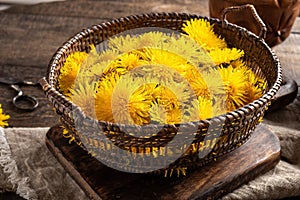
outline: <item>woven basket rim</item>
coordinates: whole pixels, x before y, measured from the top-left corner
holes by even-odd
[[[95,25],[89,27],[77,33],[71,37],[59,48],[57,50],[52,57],[48,65],[46,77],[44,79],[50,86],[54,91],[58,93],[61,98],[71,106],[71,110],[75,112],[84,118],[96,121],[100,124],[103,124],[107,126],[116,127],[123,126],[135,128],[146,127],[158,127],[156,126],[165,127],[174,127],[191,124],[196,125],[200,127],[205,127],[205,125],[220,121],[223,121],[237,115],[242,117],[251,113],[257,106],[261,107],[265,106],[272,100],[279,89],[282,79],[282,71],[280,62],[278,58],[268,45],[266,44],[264,40],[260,38],[253,33],[240,26],[227,22],[222,24],[221,20],[217,19],[194,14],[171,12],[169,13],[163,12],[159,13],[151,13],[132,15],[115,19],[109,20],[105,22]],[[216,23],[225,27],[230,27],[243,32],[257,42],[261,44],[264,49],[273,59],[274,65],[274,69],[277,69],[277,76],[275,81],[271,88],[262,96],[260,98],[237,109],[223,114],[202,120],[199,120],[191,122],[184,122],[176,124],[162,124],[158,125],[154,124],[146,125],[132,125],[116,123],[105,121],[95,119],[85,115],[81,108],[66,98],[66,96],[59,92],[54,86],[53,80],[51,78],[51,74],[50,72],[56,64],[56,60],[62,58],[66,50],[71,45],[75,42],[78,42],[80,38],[85,37],[90,34],[94,34],[95,30],[110,26],[112,24],[118,24],[125,21],[133,23],[131,22],[142,20],[149,17],[154,18],[160,18],[167,17],[171,20],[177,17],[180,18],[184,18],[185,20],[195,18],[201,18],[206,19],[211,22]]]

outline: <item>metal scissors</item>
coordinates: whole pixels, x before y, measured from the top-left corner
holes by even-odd
[[[13,96],[12,102],[15,107],[21,110],[28,111],[32,111],[37,108],[39,104],[38,100],[34,97],[29,95],[25,95],[20,86],[35,86],[39,84],[29,81],[21,80],[21,81],[6,77],[0,77],[0,84],[4,84],[9,86],[17,92],[17,94],[14,98]]]

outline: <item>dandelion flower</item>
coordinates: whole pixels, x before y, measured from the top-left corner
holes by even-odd
[[[163,86],[158,86],[160,87],[157,87],[154,94],[156,102],[163,107],[167,114],[167,117],[166,122],[169,123],[179,123],[181,118],[181,113],[179,109],[180,104],[176,96],[172,91],[167,88]]]
[[[209,69],[211,70],[201,72],[193,70],[189,75],[188,73],[188,80],[195,92],[198,97],[203,97],[208,99],[213,98],[216,94],[221,95],[225,93],[225,89],[224,86],[223,81],[218,71],[213,69]]]
[[[145,49],[143,54],[142,57],[144,60],[148,60],[149,62],[149,64],[157,64],[164,65],[168,67],[172,67],[172,68],[181,64],[183,64],[187,62],[186,59],[178,55],[168,51],[169,50],[159,49],[148,48],[146,49]]]
[[[189,99],[190,99],[192,95],[190,91],[182,84],[181,84],[173,82],[168,84],[162,85],[158,85],[155,89],[153,95],[156,103],[160,105],[166,113],[166,119],[165,123],[172,124],[178,123],[182,122],[182,118],[183,112],[189,108],[190,107],[190,103]]]
[[[126,53],[122,55],[121,55],[117,61],[116,62],[116,69],[120,74],[124,74],[132,69],[136,68],[136,67],[144,65],[148,63],[148,62],[141,59],[140,58],[137,54],[133,53]]]
[[[153,94],[157,102],[165,108],[167,112],[173,110],[171,109],[179,108],[179,103],[177,97],[174,93],[173,91],[166,87],[162,85],[158,85],[155,89],[154,93]]]
[[[182,34],[179,36],[175,36],[175,35],[170,38],[170,42],[166,43],[163,49],[183,58],[188,62],[192,64],[193,65],[198,66],[198,63],[207,64],[213,63],[207,51],[200,46],[197,42],[186,35]]]
[[[112,110],[112,105],[111,100],[114,88],[117,82],[120,78],[120,76],[116,73],[114,72],[110,74],[103,77],[98,81],[98,85],[96,90],[95,99],[95,108],[97,119],[100,120],[114,122],[114,120]]]
[[[234,69],[230,64],[227,68],[221,66],[218,70],[220,74],[224,84],[226,91],[226,98],[227,110],[230,111],[234,110],[240,107],[244,106],[248,99],[247,98],[247,92],[246,88],[247,86],[247,79],[246,75],[247,71]]]
[[[8,126],[8,122],[6,121],[11,117],[8,115],[3,113],[3,110],[1,104],[0,105],[0,127],[4,127]]]
[[[133,79],[129,76],[125,76],[121,78],[116,72],[106,77],[99,81],[99,85],[96,94],[96,98],[95,103],[97,118],[101,120],[119,123],[144,125],[149,123],[150,120],[149,115],[149,111],[152,100],[152,91],[155,85],[147,84],[141,79]]]
[[[80,69],[84,69],[84,70],[89,68],[95,64],[100,62],[100,58],[95,46],[93,45],[91,45],[90,48],[91,48],[89,53],[87,53],[86,57],[83,61],[81,67],[80,65]]]
[[[246,81],[247,86],[248,98],[249,98],[248,103],[252,102],[252,101],[256,100],[262,96],[265,90],[267,85],[266,86],[266,81],[263,79],[254,74],[255,73],[250,70],[249,69],[247,76],[247,83]]]
[[[167,121],[167,114],[163,106],[159,105],[159,104],[155,102],[151,105],[150,112],[150,117],[151,123],[158,124],[156,123],[161,124],[165,124]]]
[[[181,121],[186,122],[194,122],[200,120],[200,116],[199,103],[198,98],[194,98],[196,99],[192,99],[190,103],[191,106],[185,111],[183,117],[182,115],[183,120]]]
[[[171,38],[171,36],[167,36],[166,34],[161,32],[156,31],[154,32],[150,32],[142,34],[137,37],[138,45],[137,49],[152,48],[159,49],[164,48],[165,45],[169,43],[169,41]]]
[[[211,100],[207,98],[201,97],[198,98],[199,104],[200,118],[201,120],[213,117],[213,105]]]
[[[99,60],[100,62],[107,61],[114,61],[117,57],[118,55],[119,57],[119,52],[115,50],[111,50],[110,49],[100,52],[99,56]]]
[[[246,84],[247,96],[248,100],[247,103],[249,103],[261,97],[266,88],[266,81],[262,78],[256,75],[250,68],[245,65],[245,63],[239,60],[232,62],[231,65],[236,71],[240,70],[243,74],[244,73],[246,80]]]
[[[239,50],[235,48],[226,48],[222,49],[216,49],[210,52],[209,54],[214,64],[217,65],[228,63],[228,64],[232,61],[234,61],[242,57],[244,54],[243,50]]]
[[[167,113],[166,125],[167,124],[176,124],[184,122],[182,121],[182,117],[183,113],[182,114],[181,109],[176,108],[174,109],[173,109]]]
[[[191,20],[186,22],[183,26],[182,30],[186,32],[188,35],[190,37],[199,43],[205,50],[210,51],[216,49],[221,49],[227,47],[225,40],[214,34],[213,29],[213,25],[210,24],[207,20],[203,19],[193,19]]]
[[[178,82],[178,78],[179,80],[181,75],[178,72],[171,68],[167,66],[156,64],[148,64],[137,68],[135,68],[135,70],[130,72],[133,72],[134,76],[138,77],[142,77],[146,80],[151,80],[151,82],[160,83],[164,83],[172,81]]]
[[[152,96],[155,85],[153,84],[145,84],[147,85],[142,85],[130,96],[129,105],[129,112],[131,116],[135,123],[136,124],[141,125],[145,125],[150,123],[150,117],[149,113],[152,101],[153,101],[153,96]]]
[[[82,64],[86,59],[88,55],[87,53],[83,52],[74,52],[68,56],[64,64],[64,66],[62,66],[60,70],[60,74],[58,78],[59,89],[63,94],[67,94],[70,93],[70,89],[73,89],[74,82],[77,76],[79,71]]]
[[[95,101],[95,94],[97,86],[97,82],[91,82],[93,83],[85,82],[81,82],[83,83],[78,83],[78,85],[75,85],[73,90],[71,91],[72,95],[70,96],[69,97],[73,103],[80,107],[85,114],[91,117],[96,117],[95,114],[94,99]]]
[[[244,68],[244,67],[248,68],[244,62],[240,59],[236,59],[238,60],[235,60],[229,64],[232,65],[233,68]]]
[[[185,75],[183,74],[192,66],[187,64],[187,60],[185,58],[166,50],[156,49],[152,49],[148,48],[147,50],[146,48],[142,54],[143,59],[148,61],[148,66],[153,66],[153,70],[152,68],[149,69],[158,74],[162,75],[160,77],[166,80],[166,81],[170,80],[170,74],[165,74],[165,68],[173,69],[174,70],[181,75]],[[173,74],[172,77],[174,77]]]
[[[111,37],[108,41],[108,49],[114,50],[120,52],[122,55],[122,53],[126,53],[130,52],[139,48],[138,42],[136,36],[127,35],[125,36],[119,36]]]
[[[81,73],[87,77],[91,77],[91,80],[94,80],[102,75],[107,68],[108,67],[114,64],[117,59],[119,55],[120,54],[116,51],[111,50],[107,50],[100,53],[100,54],[96,52],[91,51],[88,56],[87,60],[91,59],[90,58],[94,60],[93,62],[89,62],[91,63],[90,66],[82,67],[80,73]],[[89,55],[91,54],[93,54],[93,55]]]

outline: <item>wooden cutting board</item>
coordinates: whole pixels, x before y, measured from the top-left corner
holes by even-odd
[[[279,141],[275,134],[262,125],[258,126],[249,140],[243,145],[234,151],[223,156],[216,161],[211,163],[206,166],[188,173],[186,177],[176,178],[178,177],[166,178],[162,175],[138,174],[133,174],[117,171],[102,164],[74,143],[69,144],[68,140],[62,136],[62,130],[58,125],[53,127],[47,132],[46,143],[49,149],[66,170],[76,181],[91,199],[151,199],[169,199],[173,200],[182,199],[216,199],[230,192],[260,175],[272,169],[280,161],[280,146]]]

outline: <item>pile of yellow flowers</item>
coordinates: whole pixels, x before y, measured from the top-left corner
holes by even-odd
[[[85,114],[99,120],[127,124],[145,125],[150,124],[170,124],[207,119],[239,108],[261,97],[266,88],[266,82],[255,74],[243,61],[244,51],[229,47],[224,39],[213,32],[213,26],[205,19],[192,19],[182,26],[182,31],[187,34],[170,34],[162,32],[153,31],[137,35],[121,35],[110,38],[107,42],[107,50],[100,52],[92,45],[90,52],[75,52],[69,55],[60,71],[58,82],[59,91],[82,109]]]
[[[6,121],[11,117],[8,115],[3,113],[2,105],[0,103],[0,127],[4,127],[8,126],[8,122]]]

